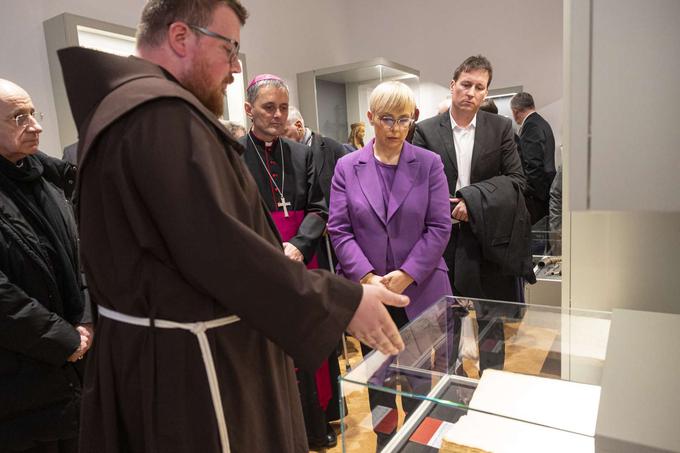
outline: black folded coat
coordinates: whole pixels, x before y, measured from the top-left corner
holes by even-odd
[[[454,280],[459,291],[466,296],[503,300],[515,300],[509,285],[504,284],[508,277],[522,277],[532,284],[537,281],[533,272],[531,249],[531,225],[523,194],[517,183],[507,176],[500,175],[462,188],[455,195],[465,200],[469,216],[469,222],[460,229],[460,238],[456,247],[456,263]]]

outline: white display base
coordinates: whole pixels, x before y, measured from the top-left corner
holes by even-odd
[[[594,438],[578,434],[571,433],[506,418],[471,411],[466,415],[460,418],[458,422],[452,425],[444,436],[444,440],[462,445],[474,447],[495,453],[543,453],[547,452],[556,453],[591,453],[595,452]]]
[[[600,392],[600,387],[560,380],[514,373],[487,368],[483,373],[469,405],[471,409],[585,435],[594,437],[598,411]]]
[[[601,388],[597,386],[487,369],[483,373],[469,406],[471,410],[456,423],[452,425],[444,436],[445,440],[498,453],[524,452],[594,452],[594,437]]]

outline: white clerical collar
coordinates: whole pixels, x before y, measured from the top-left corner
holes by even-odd
[[[450,110],[449,109],[449,113],[452,129],[456,130],[455,129],[457,128],[462,130],[475,129],[476,127],[476,121],[477,115],[476,113],[469,125],[466,127],[459,126],[456,122]]]
[[[253,144],[255,144],[255,142],[259,143],[263,146],[268,148],[273,146],[277,141],[278,137],[274,138],[274,140],[270,141],[266,141],[258,137],[252,129],[251,129],[248,134],[251,138],[251,140],[254,140]]]

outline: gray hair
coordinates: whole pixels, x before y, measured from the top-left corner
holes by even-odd
[[[531,110],[535,109],[534,101],[532,95],[526,92],[517,93],[511,100],[510,105],[511,109],[520,111]]]
[[[287,85],[284,81],[275,79],[265,79],[252,84],[252,85],[247,88],[246,95],[246,100],[249,104],[253,105],[255,102],[261,88],[267,86],[272,86],[277,88],[281,88],[285,89],[287,93],[289,93],[289,89]]]
[[[231,121],[221,119],[219,120],[230,133],[233,136],[237,138],[241,136],[246,135],[247,132],[244,126],[238,123]]]
[[[289,125],[294,123],[299,120],[302,124],[304,128],[304,118],[303,118],[299,109],[294,106],[289,106],[288,109],[288,115],[287,124]]]

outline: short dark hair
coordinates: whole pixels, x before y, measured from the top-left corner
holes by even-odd
[[[168,26],[174,22],[180,21],[203,28],[209,25],[216,8],[221,5],[229,7],[236,15],[243,27],[248,16],[248,12],[238,0],[148,0],[142,12],[136,35],[138,46],[146,46],[155,47],[161,44],[167,33]]]
[[[498,114],[498,109],[493,99],[489,98],[486,98],[481,104],[479,109],[490,113],[497,114]]]
[[[453,80],[457,81],[460,75],[464,72],[469,72],[475,70],[486,70],[489,76],[487,85],[487,89],[490,86],[492,78],[493,72],[492,66],[489,60],[485,57],[481,55],[477,55],[475,56],[471,56],[467,58],[458,66],[454,72],[453,76]]]
[[[511,109],[522,111],[530,109],[535,109],[535,104],[532,95],[526,92],[521,92],[512,97],[510,103]]]

